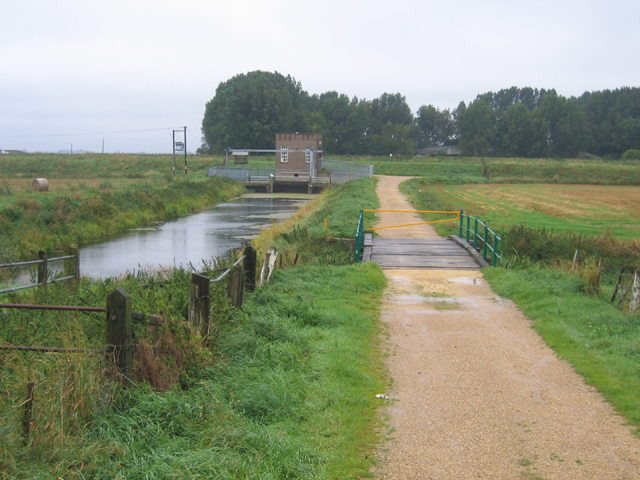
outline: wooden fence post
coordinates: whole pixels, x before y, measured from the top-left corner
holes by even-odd
[[[200,334],[204,340],[208,342],[210,323],[209,319],[210,315],[210,278],[193,272],[189,286],[189,295],[188,320]]]
[[[245,273],[245,286],[248,291],[255,291],[256,283],[257,255],[256,249],[251,246],[247,246],[244,250],[244,254],[245,258],[243,262],[243,266]]]
[[[636,270],[634,277],[633,285],[632,290],[632,298],[630,303],[629,312],[630,314],[634,314],[640,304],[640,270]]]
[[[617,294],[618,291],[622,282],[623,275],[626,267],[622,267],[618,276],[617,282],[611,299],[611,304],[615,301]]]
[[[23,441],[24,445],[28,444],[30,435],[32,419],[32,415],[34,398],[34,392],[35,382],[29,382],[27,385],[27,399],[24,405],[23,426]]]
[[[132,307],[130,295],[123,288],[118,288],[107,297],[107,317],[106,340],[108,347],[107,352],[112,354],[114,362],[124,377],[126,385],[132,385],[131,380],[127,377],[133,372],[133,338]]]
[[[39,251],[38,254],[39,258],[43,262],[38,264],[38,277],[37,284],[46,284],[48,280],[48,268],[47,255],[46,251]]]
[[[272,273],[275,268],[276,263],[278,255],[278,251],[276,247],[270,247],[265,254],[264,260],[262,268],[259,283],[259,287],[269,282]]]
[[[228,294],[235,308],[242,308],[245,274],[241,268],[235,268],[232,274],[228,284]]]
[[[80,279],[80,265],[79,250],[77,246],[69,246],[64,248],[65,256],[73,255],[76,257],[63,260],[63,277],[75,276],[75,278],[67,281],[68,284],[74,283],[78,283]]]
[[[574,256],[572,265],[571,270],[574,271],[577,263],[578,262],[579,254],[579,250],[576,250]]]

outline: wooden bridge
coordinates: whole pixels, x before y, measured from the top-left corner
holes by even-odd
[[[478,270],[488,264],[468,243],[459,237],[453,236],[446,238],[390,238],[374,237],[370,234],[364,234],[363,262],[369,261],[379,264],[382,269],[433,269]]]
[[[495,267],[499,258],[498,249],[500,237],[483,222],[462,212],[390,210],[361,210],[356,233],[356,248],[355,261],[372,262],[379,264],[383,269],[427,269],[476,270],[489,265],[489,252],[492,257],[491,261]],[[421,213],[452,214],[455,218],[407,223],[400,225],[388,225],[367,229],[370,231],[383,229],[421,226],[434,223],[455,221],[459,222],[459,235],[451,235],[447,238],[427,238],[430,236],[414,235],[403,237],[373,237],[373,233],[364,233],[364,212],[399,213]]]

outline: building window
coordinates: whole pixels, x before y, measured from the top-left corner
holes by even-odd
[[[288,146],[281,146],[281,163],[288,163]]]
[[[311,146],[307,146],[309,147],[305,147],[305,163],[311,163],[312,155],[312,151],[313,147]]]

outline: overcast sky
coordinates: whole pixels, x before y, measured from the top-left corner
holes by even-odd
[[[238,74],[256,70],[275,71],[295,77],[310,94],[334,91],[371,100],[385,92],[403,94],[414,112],[423,104],[432,104],[440,108],[455,108],[460,101],[472,101],[478,94],[513,86],[555,89],[563,96],[580,96],[583,92],[640,85],[639,33],[640,3],[636,0],[329,0],[318,2],[286,0],[108,0],[100,2],[81,0],[0,0],[2,24],[0,31],[0,149],[54,152],[65,149],[100,151],[104,137],[105,151],[171,153],[171,129],[187,126],[188,151],[199,147],[205,103],[213,97],[218,84]]]

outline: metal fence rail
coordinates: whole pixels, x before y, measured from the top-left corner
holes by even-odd
[[[342,184],[357,178],[373,178],[373,165],[369,165],[321,158],[319,162],[318,167],[319,170],[325,170],[331,172],[331,184]]]
[[[48,258],[47,253],[43,251],[39,252],[40,258],[37,260],[0,264],[0,268],[8,268],[33,265],[38,265],[37,283],[33,284],[18,286],[0,290],[0,294],[13,292],[34,287],[51,282],[60,282],[74,279],[79,280],[80,276],[79,263],[80,265],[79,249],[75,246],[65,247],[65,255],[58,257]],[[63,261],[63,277],[49,280],[49,269],[48,264],[55,261]]]
[[[271,169],[257,168],[226,168],[217,166],[209,169],[208,174],[209,177],[214,176],[219,176],[232,179],[233,180],[246,183],[251,181],[251,179],[255,179],[255,181],[264,181],[265,176],[267,178],[271,175],[275,175],[276,171],[275,168]]]
[[[373,165],[368,165],[344,161],[325,159],[319,159],[318,164],[318,170],[323,170],[331,172],[330,180],[324,180],[324,177],[314,177],[312,180],[317,183],[321,183],[342,184],[357,178],[373,178]],[[268,180],[270,176],[276,176],[276,169],[254,168],[228,168],[217,166],[209,168],[208,176],[219,176],[229,178],[244,183],[257,182],[264,182]]]

